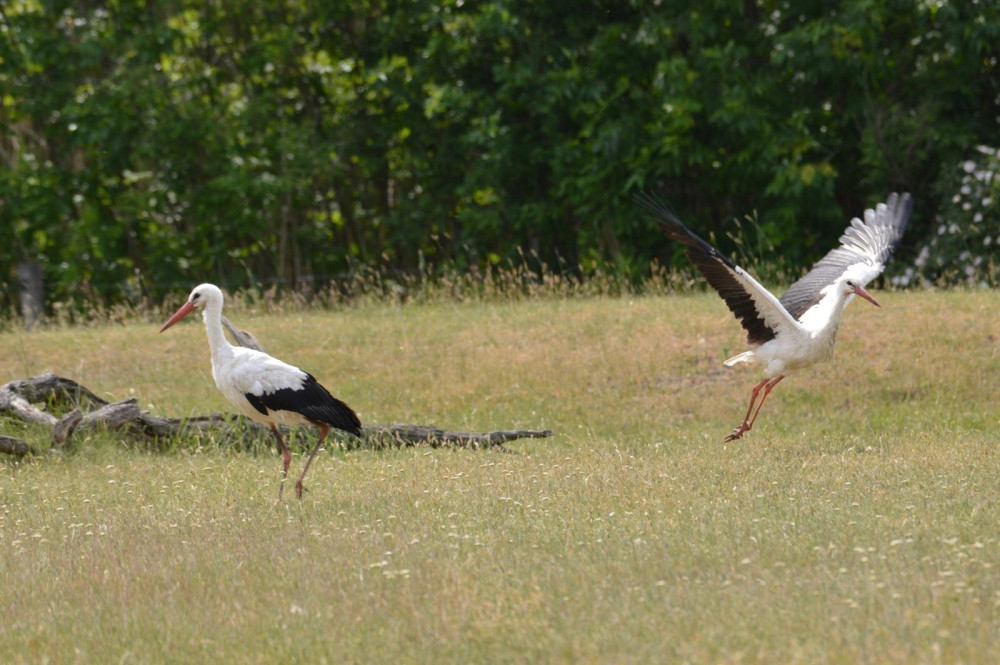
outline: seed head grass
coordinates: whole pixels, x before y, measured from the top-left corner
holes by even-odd
[[[742,417],[757,371],[722,369],[722,360],[744,349],[742,332],[719,300],[710,294],[363,306],[336,311],[232,312],[233,321],[254,333],[270,352],[311,372],[369,422],[405,422],[481,431],[512,427],[551,427],[554,438],[511,443],[513,453],[442,449],[358,450],[332,445],[311,466],[305,498],[276,502],[280,460],[275,451],[219,446],[209,436],[176,441],[167,452],[151,452],[118,432],[80,432],[71,452],[0,464],[0,595],[5,617],[0,633],[0,661],[7,663],[368,662],[762,663],[995,662],[1000,654],[1000,553],[997,409],[999,319],[991,292],[881,293],[882,310],[859,301],[848,308],[834,361],[792,376],[775,389],[750,434],[728,445],[721,440]],[[0,381],[51,371],[74,378],[110,400],[132,396],[159,416],[229,410],[212,383],[205,335],[199,321],[158,334],[156,323],[136,323],[1,333]],[[2,427],[45,449],[46,432],[4,420]],[[303,432],[293,474],[312,433]]]

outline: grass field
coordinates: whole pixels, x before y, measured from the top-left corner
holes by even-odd
[[[280,458],[190,442],[169,453],[147,453],[107,432],[81,435],[76,453],[0,464],[0,663],[380,662],[429,663],[513,662],[994,663],[1000,660],[1000,407],[1000,322],[997,293],[946,293],[878,293],[882,310],[859,301],[849,306],[834,362],[791,377],[775,390],[751,434],[730,445],[721,440],[742,417],[756,372],[724,370],[720,363],[743,348],[740,328],[715,295],[533,300],[504,304],[371,305],[352,309],[265,315],[246,310],[230,313],[274,354],[308,369],[370,422],[408,422],[482,431],[509,427],[552,428],[554,438],[512,443],[513,453],[416,448],[375,452],[331,450],[312,465],[305,499],[276,502]],[[112,400],[132,396],[160,416],[227,410],[212,382],[204,333],[198,321],[158,335],[156,323],[139,323],[0,334],[0,382],[48,371],[70,376]],[[43,433],[0,421],[4,430],[44,447]]]

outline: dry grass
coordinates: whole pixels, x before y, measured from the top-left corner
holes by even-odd
[[[124,449],[112,434],[92,434],[76,454],[0,466],[0,594],[5,612],[0,637],[1,662],[671,662],[995,662],[1000,655],[1000,551],[996,387],[999,383],[997,297],[992,293],[881,294],[882,310],[854,303],[842,329],[837,361],[787,380],[775,391],[754,431],[735,446],[720,441],[741,416],[756,373],[720,371],[721,360],[742,348],[739,329],[714,295],[366,307],[283,316],[233,312],[275,354],[309,369],[371,422],[405,421],[483,430],[509,426],[552,427],[557,438],[514,444],[520,454],[427,450],[333,452],[316,461],[305,500],[275,505],[278,456],[257,456],[205,445],[158,456]],[[116,399],[132,394],[161,415],[225,409],[211,381],[203,330],[195,324],[159,336],[153,323],[0,334],[0,381],[56,370]]]

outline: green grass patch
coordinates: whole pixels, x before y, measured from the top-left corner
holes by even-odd
[[[785,662],[995,662],[1000,654],[1000,485],[995,387],[1000,384],[995,293],[880,293],[881,311],[859,302],[849,307],[835,361],[791,377],[774,390],[752,433],[729,445],[721,441],[742,416],[757,372],[724,370],[720,362],[743,348],[739,327],[716,296],[701,295],[363,307],[278,315],[239,309],[232,317],[276,355],[310,370],[368,422],[408,422],[482,431],[510,427],[552,427],[555,438],[512,443],[517,454],[418,448],[380,451],[332,449],[315,460],[304,500],[276,503],[280,458],[200,441],[179,442],[167,455],[144,452],[110,432],[82,433],[75,452],[0,465],[0,598],[0,662],[405,662]],[[133,396],[158,415],[183,415],[228,409],[212,382],[201,322],[158,334],[154,323],[0,333],[0,381],[51,371],[76,379],[111,400]],[[16,433],[45,448],[44,432],[21,428]]]

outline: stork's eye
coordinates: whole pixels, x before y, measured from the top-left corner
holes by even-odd
[[[854,288],[855,284],[850,280],[849,279],[846,283],[848,287]]]
[[[197,301],[200,297],[200,293],[194,293],[191,297],[191,301],[193,302]]]

